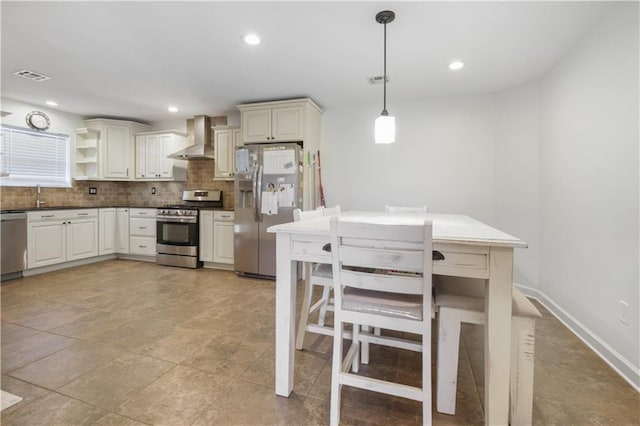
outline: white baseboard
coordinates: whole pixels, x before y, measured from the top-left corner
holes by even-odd
[[[587,328],[571,315],[562,308],[544,293],[537,289],[520,285],[516,283],[515,286],[522,291],[525,295],[538,301],[600,357],[637,391],[640,392],[640,368],[636,367],[632,363],[599,337]]]
[[[67,262],[46,266],[30,269],[23,271],[23,276],[26,277],[59,270],[93,263],[100,262],[116,258],[116,254],[109,254],[105,255],[93,257]]]

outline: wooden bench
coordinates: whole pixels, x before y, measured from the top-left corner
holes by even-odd
[[[462,323],[485,324],[484,305],[485,299],[477,297],[461,296],[446,293],[446,284],[437,288],[435,302],[438,312],[438,348],[437,371],[437,412],[455,415],[460,329]],[[512,336],[510,390],[510,405],[509,416],[511,425],[530,425],[532,421],[535,332],[535,319],[541,317],[540,313],[530,301],[518,290],[514,288],[512,294]]]

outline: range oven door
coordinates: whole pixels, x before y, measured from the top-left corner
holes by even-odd
[[[169,218],[157,217],[157,243],[159,244],[173,246],[198,246],[198,226],[196,217],[182,218],[173,217]]]

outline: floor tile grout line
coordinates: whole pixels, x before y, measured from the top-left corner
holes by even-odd
[[[55,394],[65,398],[71,399],[96,408],[109,414],[113,414],[124,417],[129,419],[140,423],[149,425],[149,423],[144,422],[140,420],[130,417],[97,405],[88,401],[85,401],[76,397],[62,393],[56,390],[52,390],[44,387],[40,385],[36,385],[27,381],[17,378],[10,376],[12,379],[20,381],[39,388],[44,389],[48,392],[30,401],[26,402],[25,406],[29,406],[51,394]]]

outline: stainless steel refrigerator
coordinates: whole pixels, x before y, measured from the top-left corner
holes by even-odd
[[[266,231],[270,226],[293,221],[293,210],[302,206],[303,198],[303,155],[302,146],[296,143],[271,143],[247,145],[235,148],[236,161],[235,182],[234,194],[235,206],[234,247],[235,271],[240,274],[273,278],[276,274],[276,242],[275,235]]]

